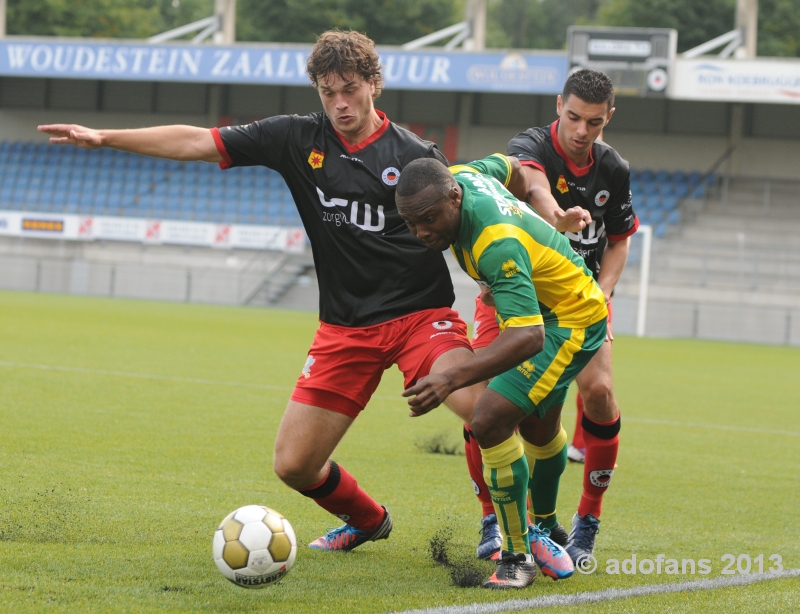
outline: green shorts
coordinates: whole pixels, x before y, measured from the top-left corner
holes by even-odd
[[[606,318],[585,329],[571,329],[545,325],[545,340],[543,349],[537,355],[513,369],[497,376],[489,383],[489,388],[500,394],[515,404],[527,415],[534,414],[542,418],[550,408],[564,403],[570,384],[600,348],[606,339],[607,329]]]

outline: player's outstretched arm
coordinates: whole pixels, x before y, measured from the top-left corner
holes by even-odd
[[[509,156],[509,160],[512,161],[512,176],[509,185],[509,189],[516,198],[530,204],[543,218],[560,232],[581,232],[592,220],[588,211],[580,207],[573,207],[567,210],[562,210],[551,194],[551,187],[546,175],[541,170],[531,167],[522,165],[516,158]]]
[[[428,375],[402,393],[403,397],[411,397],[408,401],[412,417],[423,415],[440,405],[454,391],[489,379],[512,368],[540,352],[544,345],[545,333],[543,325],[508,328],[477,356],[441,373]]]
[[[136,129],[114,130],[97,130],[73,124],[38,125],[38,131],[51,135],[50,142],[56,144],[68,144],[89,149],[108,147],[139,154],[182,161],[196,161],[221,162],[223,159],[216,146],[210,129],[184,125],[173,125]]]

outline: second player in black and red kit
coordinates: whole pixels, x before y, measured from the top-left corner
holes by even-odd
[[[569,239],[573,250],[582,256],[609,301],[627,259],[629,238],[637,230],[639,223],[631,204],[629,164],[612,148],[597,138],[614,113],[614,90],[607,76],[594,70],[581,70],[569,76],[557,101],[558,120],[548,126],[531,128],[515,136],[508,144],[508,154],[520,160],[526,179],[526,193],[514,195],[530,204]],[[619,412],[614,395],[611,370],[611,335],[609,326],[609,340],[577,378],[580,393],[577,435],[585,440],[585,458],[583,492],[566,548],[573,560],[592,553],[601,510],[602,498],[611,480],[618,450]],[[543,482],[557,481],[566,463],[566,431],[558,437],[557,453],[540,459],[536,466]],[[472,346],[478,351],[499,334],[492,309],[477,300],[475,320],[481,322]],[[555,509],[535,510],[536,521],[553,531],[552,537],[558,540],[562,530],[556,523]],[[575,207],[585,211],[585,226],[581,232],[567,232]]]
[[[473,357],[464,323],[451,308],[455,296],[443,255],[432,252],[415,240],[396,211],[394,188],[405,165],[419,157],[434,157],[446,162],[434,145],[397,126],[373,107],[384,83],[373,41],[356,32],[327,32],[320,36],[306,64],[309,77],[319,93],[324,112],[303,116],[275,116],[243,126],[209,130],[190,126],[166,126],[133,130],[94,130],[74,125],[39,126],[55,142],[91,148],[105,146],[169,159],[217,161],[222,167],[262,165],[279,171],[289,186],[311,243],[319,281],[321,322],[276,436],[274,471],[281,480],[346,522],[311,543],[311,548],[349,551],[363,543],[388,537],[393,523],[388,511],[359,487],[354,477],[329,457],[374,392],[385,369],[396,363],[404,374],[406,389],[425,374],[442,372]],[[445,403],[468,424],[475,401],[485,387],[478,385],[452,393]]]

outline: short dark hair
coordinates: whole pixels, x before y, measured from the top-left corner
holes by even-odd
[[[584,101],[591,104],[596,104],[607,103],[610,110],[614,105],[615,96],[613,84],[607,75],[601,72],[590,69],[580,69],[569,76],[565,82],[562,94],[562,98],[565,102],[570,95],[574,94],[579,98]]]
[[[453,186],[454,180],[453,176],[447,167],[441,162],[434,158],[421,158],[411,161],[401,172],[396,188],[396,195],[403,198],[412,196],[417,194],[429,186],[433,186],[442,197],[446,197]]]
[[[347,31],[331,30],[323,33],[319,36],[307,61],[306,69],[311,82],[316,88],[319,84],[319,79],[331,75],[337,75],[343,78],[348,75],[359,75],[366,81],[372,80],[375,86],[374,100],[380,96],[384,83],[379,57],[376,51],[374,42],[365,35],[355,31]]]

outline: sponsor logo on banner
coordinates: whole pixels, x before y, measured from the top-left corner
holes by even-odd
[[[397,184],[399,180],[400,172],[395,167],[389,167],[383,170],[382,176],[382,180],[386,185],[393,186]]]
[[[719,60],[709,59],[697,60],[676,60],[670,87],[670,96],[676,99],[728,101],[733,102],[755,102],[800,104],[800,63],[781,60]]]
[[[305,232],[301,229],[291,229],[287,232],[285,250],[288,252],[302,252],[305,245]]]
[[[539,66],[529,67],[525,57],[518,53],[511,53],[502,58],[499,65],[483,64],[475,64],[469,67],[467,74],[467,80],[473,84],[489,85],[504,89],[529,89],[539,87],[554,86],[563,78],[557,67],[545,66]]]
[[[7,236],[35,236],[43,238],[90,241],[102,240],[168,244],[281,251],[300,254],[305,250],[306,236],[303,228],[242,224],[219,224],[170,220],[165,221],[140,218],[129,218],[110,216],[90,216],[66,215],[56,218],[37,217],[24,212],[0,210],[0,234]]]
[[[151,220],[146,223],[144,240],[151,242],[156,242],[160,241],[161,234],[161,230],[162,222],[155,220]]]
[[[60,234],[64,232],[64,221],[60,219],[56,220],[52,219],[23,218],[22,223],[22,230],[27,231],[51,233],[58,233]]]
[[[308,162],[313,169],[318,169],[322,168],[324,160],[325,154],[321,152],[313,148],[308,158]]]
[[[231,229],[230,225],[222,225],[216,227],[214,238],[214,244],[226,246],[230,244],[231,234]]]
[[[79,218],[78,233],[78,237],[92,237],[93,221],[93,217],[87,217],[85,218]]]

